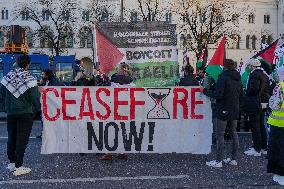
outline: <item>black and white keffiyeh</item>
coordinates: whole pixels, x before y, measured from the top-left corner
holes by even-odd
[[[17,98],[24,93],[29,89],[33,87],[37,86],[37,81],[34,76],[33,76],[27,71],[21,68],[10,71],[7,75],[8,76],[4,76],[1,82],[2,85],[6,87],[8,91],[9,91]]]

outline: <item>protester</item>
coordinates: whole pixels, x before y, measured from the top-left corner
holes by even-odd
[[[199,68],[197,72],[196,80],[199,82],[199,85],[203,85],[204,80],[205,76],[205,72],[204,69]]]
[[[118,73],[113,74],[111,78],[111,86],[114,87],[122,87],[120,86],[132,87],[136,85],[133,83],[133,79],[131,76],[131,69],[129,65],[123,62],[120,65]],[[112,154],[105,154],[99,159],[104,160],[111,161],[113,157]],[[124,160],[127,160],[128,158],[127,154],[118,154],[116,157],[116,158]]]
[[[44,70],[43,70],[42,74],[42,78],[39,83],[39,86],[56,86],[58,85],[55,77],[52,70],[48,69]]]
[[[215,144],[216,144],[216,127],[217,123],[216,110],[216,99],[212,98],[210,98],[212,114],[212,122],[213,128],[212,139],[212,143]],[[215,89],[216,84],[214,79],[208,74],[205,74],[203,85],[204,88],[211,91],[214,91]]]
[[[32,128],[33,122],[33,115],[38,111],[38,93],[37,80],[27,71],[29,67],[30,63],[30,59],[28,55],[23,55],[18,58],[17,63],[19,68],[11,71],[2,79],[1,84],[1,101],[4,101],[5,109],[7,113],[7,127],[8,133],[7,152],[10,163],[9,163],[7,168],[13,173],[13,175],[17,176],[29,173],[31,169],[23,166],[23,161],[25,150],[27,146]],[[36,112],[33,112],[33,107]]]
[[[268,166],[267,164],[268,173],[274,173],[273,180],[281,185],[284,185],[284,100],[283,102],[284,95],[283,97],[284,91],[284,68],[283,66],[277,69],[277,73],[278,79],[280,83],[274,88],[273,96],[270,98],[269,102],[269,106],[273,111],[268,120],[268,124],[270,124],[270,133],[268,151]]]
[[[239,146],[239,141],[238,136],[236,131],[239,115],[240,97],[242,93],[242,86],[240,74],[236,71],[237,65],[234,61],[230,59],[226,59],[224,63],[224,70],[217,80],[216,87],[214,91],[201,87],[201,90],[205,95],[216,99],[216,109],[217,125],[216,129],[217,139],[217,154],[216,160],[210,161],[205,164],[212,167],[221,167],[223,166],[222,162],[232,165],[237,165],[238,152]],[[233,139],[232,148],[232,158],[228,158],[223,161],[224,151],[224,135],[226,127],[228,122],[230,126],[229,130]]]
[[[271,91],[269,82],[269,78],[267,74],[263,68],[261,68],[261,64],[259,60],[255,59],[248,64],[248,68],[250,71],[248,82],[246,88],[246,95],[244,103],[244,112],[248,115],[250,124],[251,126],[253,143],[253,147],[246,151],[245,150],[245,154],[251,156],[260,156],[267,153],[267,136],[266,129],[264,124],[264,120],[265,110],[270,97],[270,91]],[[262,102],[262,107],[261,105]]]
[[[195,78],[193,74],[194,73],[194,69],[191,65],[187,64],[184,69],[184,77],[180,79],[179,86],[199,86],[199,83]]]

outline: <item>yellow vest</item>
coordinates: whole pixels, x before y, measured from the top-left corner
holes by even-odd
[[[281,109],[276,111],[276,110],[273,111],[268,120],[268,124],[272,125],[273,126],[280,127],[284,127],[284,102],[283,100],[281,107]],[[284,91],[284,82],[281,82],[282,91],[284,92],[283,89]]]

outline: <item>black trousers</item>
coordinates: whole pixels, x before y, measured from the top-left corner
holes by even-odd
[[[31,114],[21,114],[17,115],[8,115],[7,118],[7,129],[8,133],[7,152],[8,158],[10,162],[11,163],[15,163],[16,167],[17,168],[22,166],[23,162],[24,155],[29,139],[32,128],[33,122],[33,115]]]
[[[251,127],[252,132],[253,146],[256,151],[259,152],[263,149],[266,150],[267,148],[267,135],[264,123],[265,112],[262,112],[250,115],[249,116],[249,120]]]

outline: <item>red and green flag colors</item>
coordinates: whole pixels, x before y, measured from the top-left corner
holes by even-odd
[[[278,40],[275,41],[270,45],[252,57],[253,58],[264,59],[262,60],[268,63],[273,64],[275,50],[276,50],[278,42]]]
[[[226,37],[223,37],[211,60],[208,65],[206,69],[206,71],[216,82],[218,78],[218,77],[222,72],[224,64],[225,56],[225,51]]]
[[[252,59],[257,59],[261,62],[262,66],[267,67],[273,68],[272,67],[272,66],[274,58],[274,54],[277,47],[278,41],[277,39],[275,42],[274,42],[270,45],[265,48],[255,55],[249,60],[245,63],[241,69],[241,75],[243,86],[246,86],[247,84],[248,78],[250,73],[247,69],[247,63]]]
[[[197,68],[202,68],[205,55],[205,49],[203,49],[197,62]]]
[[[98,30],[96,30],[96,40],[97,54],[100,65],[99,64],[100,69],[102,72],[103,73],[109,74],[123,58],[124,56],[124,54],[120,52],[118,48],[108,39],[106,38],[104,34],[103,34]]]

